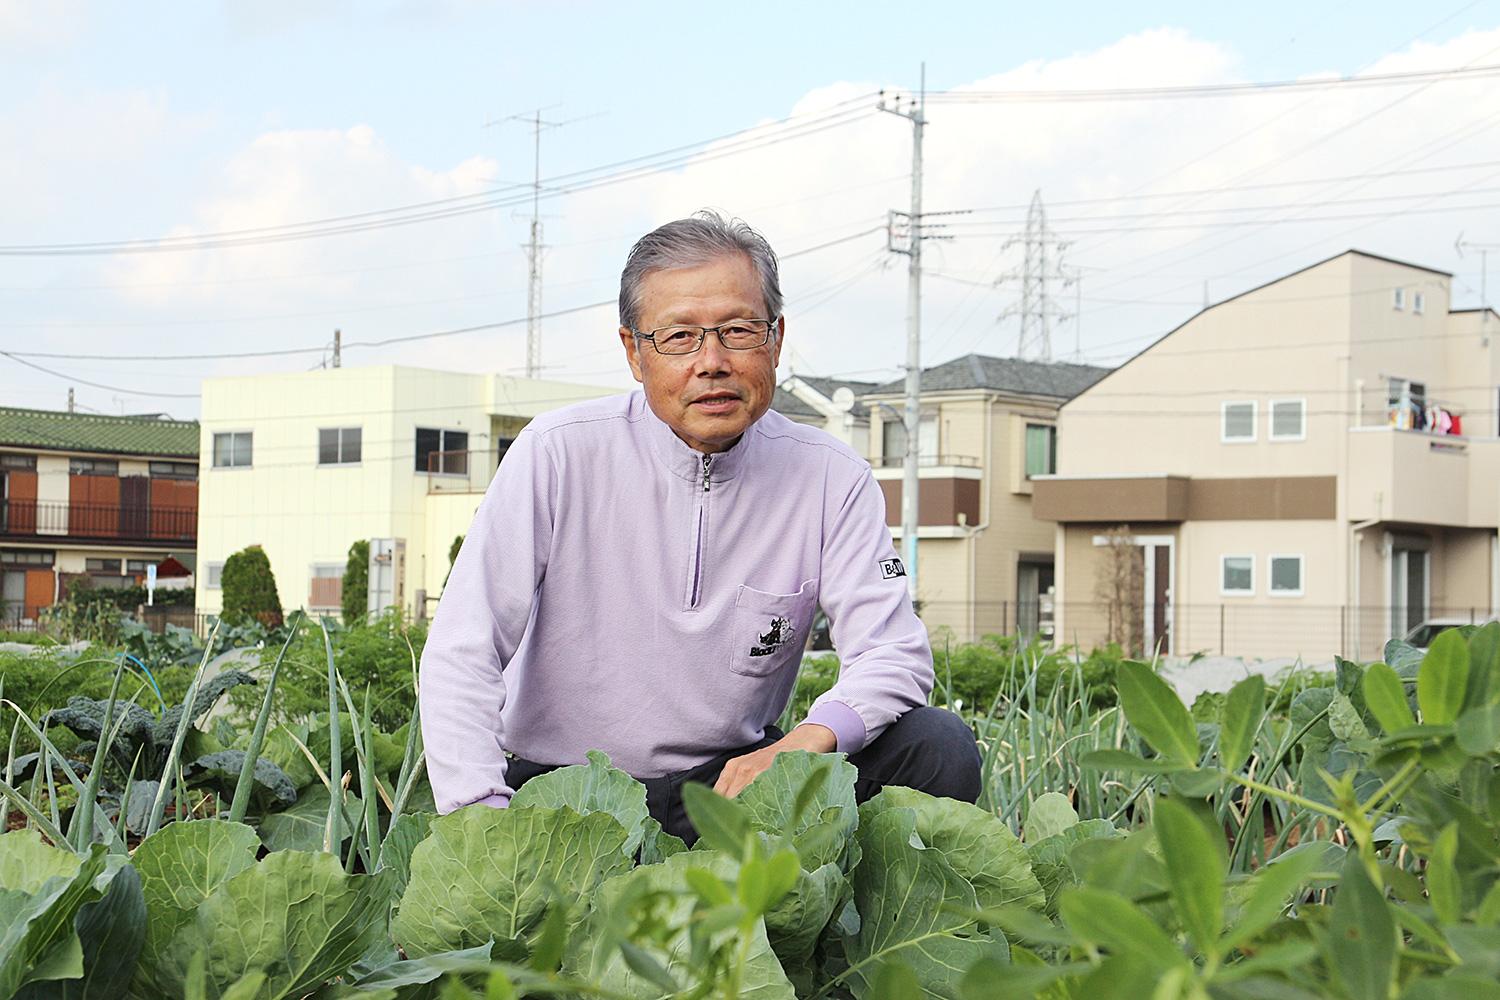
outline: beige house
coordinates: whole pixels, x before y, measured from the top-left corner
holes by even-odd
[[[919,455],[918,601],[922,618],[935,633],[966,642],[990,633],[1037,632],[1044,629],[1044,600],[1054,581],[1053,525],[1034,519],[1032,509],[1033,477],[1053,472],[1057,452],[1059,406],[1107,374],[1108,369],[1074,364],[1032,362],[970,354],[923,371]],[[903,420],[904,381],[878,386],[859,397],[869,411],[869,458],[886,497],[888,518],[899,551],[901,547],[900,517],[905,439]]]
[[[283,606],[338,614],[348,549],[356,540],[372,539],[371,610],[394,605],[416,618],[433,610],[449,569],[449,551],[456,537],[466,533],[480,499],[509,443],[533,416],[570,403],[615,392],[597,386],[386,365],[212,379],[202,383],[201,450],[203,456],[198,505],[199,612],[216,613],[222,608],[221,573],[227,556],[251,544],[260,544],[269,556]]]
[[[1450,274],[1351,250],[1203,310],[1061,408],[1057,474],[1036,481],[1036,514],[1055,523],[1058,635],[1086,647],[1111,638],[1144,651],[1262,656],[1375,657],[1386,640],[1436,616],[1480,621],[1496,613],[1500,487],[1500,343],[1500,319],[1491,311],[1450,311]]]
[[[860,396],[877,388],[877,383],[793,375],[780,383],[774,394],[772,408],[796,422],[822,429],[862,455],[869,453],[870,408],[860,400]]]

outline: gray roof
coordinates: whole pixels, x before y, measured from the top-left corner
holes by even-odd
[[[1107,375],[1112,369],[1096,366],[1059,362],[1037,362],[970,354],[923,370],[921,382],[923,392],[955,391],[985,389],[1020,394],[1045,396],[1068,401]],[[904,378],[875,387],[869,394],[889,394],[904,392]]]
[[[794,394],[779,387],[775,390],[772,402],[772,408],[778,412],[789,417],[816,417],[821,419],[823,415],[813,407]]]
[[[856,395],[856,403],[850,412],[857,417],[868,416],[868,407],[857,401],[859,397],[875,390],[879,384],[874,382],[826,378],[801,375],[796,375],[797,378],[830,400],[837,389],[847,387]]]

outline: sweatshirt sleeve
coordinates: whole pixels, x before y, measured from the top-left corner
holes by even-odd
[[[838,752],[857,752],[908,710],[925,704],[934,682],[932,656],[926,629],[914,612],[907,590],[907,579],[896,554],[887,522],[883,492],[868,469],[843,503],[826,534],[822,553],[820,602],[830,621],[833,641],[842,662],[836,684],[814,702],[805,721],[827,726],[836,736]]]
[[[419,693],[421,725],[429,775],[439,813],[445,814],[475,801],[497,807],[508,805],[512,792],[505,780],[504,736],[501,717],[506,698],[504,671],[522,640],[547,563],[557,494],[555,468],[538,433],[524,429],[507,451],[476,512],[444,588],[421,656]]]

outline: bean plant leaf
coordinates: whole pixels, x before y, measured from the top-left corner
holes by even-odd
[[[581,817],[570,809],[520,806],[498,809],[476,804],[433,819],[430,833],[412,852],[409,881],[391,928],[392,939],[411,957],[474,947],[493,939],[496,959],[523,962],[530,952],[529,937],[539,929],[547,908],[560,898],[570,903],[591,895],[606,878],[629,869],[631,862],[623,850],[628,834],[613,817],[603,812]]]
[[[1393,668],[1383,663],[1375,663],[1366,670],[1362,683],[1362,688],[1366,704],[1386,734],[1392,734],[1414,726],[1416,722],[1409,705],[1403,681]]]
[[[1211,837],[1209,831],[1187,807],[1174,800],[1164,799],[1156,803],[1153,825],[1165,863],[1171,900],[1178,918],[1201,953],[1215,958],[1223,919],[1223,885],[1227,864],[1223,839]]]
[[[1459,922],[1463,909],[1463,891],[1455,863],[1458,841],[1458,823],[1450,823],[1440,833],[1433,843],[1432,850],[1427,864],[1426,883],[1430,902],[1435,915],[1441,923],[1453,925]]]
[[[734,880],[739,868],[732,858],[718,851],[696,850],[673,856],[661,864],[641,867],[609,879],[600,886],[584,932],[573,936],[563,972],[608,985],[612,995],[647,1000],[654,1000],[677,988],[671,984],[687,981],[697,972],[687,931],[695,897],[680,891],[690,870],[697,869],[718,880]],[[795,993],[771,947],[762,921],[756,921],[750,933],[740,994],[744,1000],[794,1000]],[[661,925],[672,930],[657,943],[622,941],[617,929],[631,925],[644,904],[650,906]],[[709,945],[717,948],[734,939],[733,927],[713,932]]]
[[[146,933],[131,994],[145,999],[170,995],[174,973],[167,972],[163,966],[176,929],[191,921],[199,906],[226,881],[254,864],[259,841],[251,827],[220,820],[204,820],[169,824],[141,843],[131,858],[140,875],[147,914]]]
[[[1500,622],[1490,622],[1474,632],[1469,638],[1469,672],[1467,690],[1464,703],[1469,708],[1500,702]]]
[[[1429,725],[1445,725],[1456,720],[1463,706],[1468,684],[1469,654],[1467,642],[1457,629],[1450,629],[1438,634],[1431,644],[1418,672],[1417,683],[1417,695],[1423,723]]]
[[[610,766],[610,757],[598,751],[588,751],[586,764],[563,767],[531,779],[514,793],[511,806],[568,807],[582,816],[601,811],[614,817],[628,834],[624,851],[633,858],[645,838],[649,817],[645,787],[626,773]]]
[[[1318,850],[1294,850],[1275,859],[1249,880],[1240,906],[1224,943],[1226,949],[1237,947],[1251,940],[1277,919],[1291,894],[1305,883],[1323,862],[1324,854]]]
[[[1456,730],[1458,746],[1472,757],[1481,757],[1500,749],[1500,701],[1467,710],[1458,718]]]
[[[1115,955],[1133,956],[1150,964],[1159,974],[1185,963],[1184,955],[1173,940],[1137,905],[1119,894],[1087,886],[1075,886],[1062,894],[1059,907],[1062,918],[1070,930],[1080,939],[1102,946]]]
[[[1266,711],[1264,678],[1258,674],[1252,674],[1234,685],[1227,697],[1221,723],[1219,741],[1220,764],[1227,771],[1234,772],[1243,767],[1250,754],[1256,735],[1262,724]]]
[[[1148,664],[1127,660],[1118,667],[1117,679],[1120,702],[1128,720],[1158,753],[1179,763],[1191,766],[1197,762],[1199,754],[1196,727],[1187,708],[1170,686]]]
[[[1079,822],[1079,818],[1067,796],[1057,792],[1047,792],[1037,797],[1031,805],[1024,824],[1023,834],[1027,844],[1035,844],[1062,833]]]
[[[1354,1000],[1387,1000],[1395,974],[1399,943],[1394,919],[1383,895],[1370,879],[1359,857],[1352,851],[1346,861],[1334,902],[1330,920],[1327,947],[1334,971]]]
[[[1041,909],[1046,897],[1032,871],[1028,853],[1003,820],[973,805],[899,786],[889,786],[860,808],[861,824],[889,809],[910,809],[915,816],[915,832],[925,846],[941,853],[952,869],[972,886],[980,908],[998,908],[1012,903]]]
[[[1086,753],[1079,758],[1080,766],[1088,769],[1122,771],[1127,773],[1170,774],[1190,769],[1194,766],[1176,759],[1163,757],[1147,759],[1125,750],[1105,749]]]
[[[858,998],[875,998],[874,979],[879,965],[897,960],[911,967],[930,995],[955,997],[964,972],[983,957],[1008,958],[1006,939],[989,936],[970,918],[978,904],[973,886],[952,867],[942,852],[919,844],[916,812],[909,808],[886,808],[862,813],[858,836],[864,857],[853,872],[854,898],[861,919],[859,932],[845,945],[851,967],[845,982]]]
[[[193,919],[177,929],[163,964],[164,978],[177,985],[184,982],[194,955],[207,954],[206,974],[212,993],[219,994],[246,976],[262,972],[266,977],[256,995],[263,998],[301,997],[322,985],[326,979],[346,973],[385,931],[381,915],[388,899],[384,875],[348,875],[337,858],[329,854],[287,851],[274,853],[228,880],[206,898]]]

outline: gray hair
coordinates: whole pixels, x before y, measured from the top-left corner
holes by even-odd
[[[620,326],[634,331],[639,318],[643,278],[651,272],[698,266],[725,256],[743,254],[749,258],[757,273],[768,318],[780,316],[783,301],[780,288],[777,256],[763,236],[740,219],[726,219],[716,212],[704,209],[687,218],[667,223],[644,236],[632,247],[621,275],[619,302]]]

